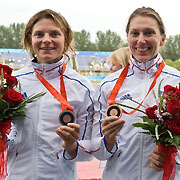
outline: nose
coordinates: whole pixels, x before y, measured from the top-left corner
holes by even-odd
[[[49,34],[47,33],[46,33],[43,38],[42,42],[45,43],[50,43],[51,42],[51,38]]]
[[[138,43],[145,43],[146,41],[144,36],[143,33],[140,33],[137,39]]]

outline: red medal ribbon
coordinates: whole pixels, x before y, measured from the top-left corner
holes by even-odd
[[[5,120],[7,121],[0,122],[0,130],[2,138],[0,140],[0,180],[4,180],[6,178],[7,174],[7,166],[8,152],[8,148],[6,134],[9,134],[11,129],[11,120]]]
[[[65,72],[66,66],[64,62],[63,63],[63,68],[62,73],[60,79],[60,93],[42,76],[38,73],[36,69],[34,68],[35,73],[37,77],[41,82],[54,97],[62,104],[62,111],[66,109],[73,111],[73,109],[71,105],[67,102],[67,97],[65,87],[63,76],[64,70]]]
[[[115,99],[118,93],[118,92],[122,85],[127,75],[128,71],[129,63],[128,63],[121,73],[111,93],[109,97],[107,103],[108,101],[109,106],[110,105],[115,102]],[[143,103],[145,99],[153,88],[155,86],[157,78],[158,78],[162,71],[165,65],[164,61],[162,61],[156,73],[153,81],[149,88],[149,89],[146,95],[140,104],[140,105],[137,106],[136,109],[139,109]],[[136,110],[133,110],[130,112],[129,113],[124,110],[123,109],[123,113],[128,114],[132,114],[136,112]]]
[[[164,165],[164,169],[163,178],[162,180],[174,180],[175,176],[176,166],[176,162],[175,158],[177,154],[177,150],[175,146],[166,146],[163,144],[157,144],[158,148],[158,152],[165,155]]]
[[[127,75],[129,66],[131,64],[128,63],[123,70],[118,79],[109,97],[107,103],[108,101],[109,106],[110,105],[115,102],[115,99],[118,93],[118,92],[122,85]]]

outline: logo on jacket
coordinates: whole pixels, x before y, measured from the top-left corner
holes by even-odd
[[[130,94],[125,94],[127,95],[123,95],[120,99],[121,100],[125,100],[132,99],[132,98]]]
[[[26,100],[27,96],[27,95],[25,91],[22,95]]]

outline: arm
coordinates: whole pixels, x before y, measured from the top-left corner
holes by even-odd
[[[94,96],[94,117],[92,133],[92,150],[93,154],[97,159],[102,160],[106,160],[110,158],[117,150],[118,149],[116,141],[116,136],[117,134],[123,126],[124,122],[124,120],[117,118],[119,117],[113,116],[106,118],[105,113],[108,106],[107,101],[107,97],[109,97],[109,93],[108,90],[111,91],[111,89],[106,87],[104,88],[99,86],[96,90],[96,96]],[[108,85],[108,87],[112,87],[114,86]]]
[[[86,93],[83,100],[83,103],[80,104],[77,118],[77,122],[80,126],[80,136],[77,142],[78,142],[78,150],[77,161],[88,161],[92,160],[91,147],[92,126],[93,120],[94,108],[93,103],[93,99],[92,97],[94,93],[94,89],[93,87],[89,87],[89,89]]]
[[[59,127],[57,132],[61,137],[63,140],[62,145],[65,149],[64,154],[64,158],[67,159],[71,159],[76,158],[76,161],[87,161],[92,159],[92,156],[90,151],[91,135],[93,116],[93,103],[92,98],[91,98],[94,92],[94,89],[92,85],[90,86],[84,86],[80,89],[78,85],[78,91],[76,95],[75,96],[77,100],[75,103],[74,110],[76,114],[76,118],[75,123],[69,123],[68,126],[64,127]],[[60,132],[64,131],[63,134],[59,134]],[[68,157],[71,156],[71,158]]]

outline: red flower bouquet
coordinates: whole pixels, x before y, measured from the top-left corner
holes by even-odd
[[[174,180],[176,167],[176,162],[175,158],[177,154],[177,150],[180,150],[180,85],[179,83],[179,88],[168,85],[164,86],[164,91],[161,95],[160,91],[160,87],[162,82],[162,80],[159,85],[158,94],[157,105],[152,106],[145,109],[145,112],[136,108],[117,103],[116,104],[132,109],[142,112],[146,115],[142,116],[143,122],[141,122],[133,124],[134,127],[140,127],[147,131],[141,132],[150,135],[154,138],[158,148],[159,153],[164,154],[165,156],[163,179],[164,180],[170,180],[168,179]],[[131,99],[130,100],[140,105],[143,105]]]
[[[0,115],[0,180],[4,180],[7,175],[6,167],[7,163],[7,159],[8,149],[6,135],[10,133],[11,126],[11,122],[15,117],[19,117],[26,116],[25,112],[26,108],[26,104],[35,101],[39,97],[45,94],[46,93],[40,93],[25,99],[20,93],[21,89],[20,82],[19,84],[16,78],[17,77],[11,76],[12,70],[9,66],[0,64]]]
[[[150,134],[150,135],[155,138],[155,142],[158,144],[163,144],[166,146],[174,146],[177,148],[175,149],[180,149],[180,85],[179,83],[179,88],[168,85],[164,86],[164,91],[162,95],[160,93],[160,88],[161,82],[159,86],[158,99],[158,104],[151,107],[148,107],[145,111],[146,116],[143,116],[143,122],[141,123],[135,123],[134,126],[136,127],[140,127],[148,131],[144,133]]]

